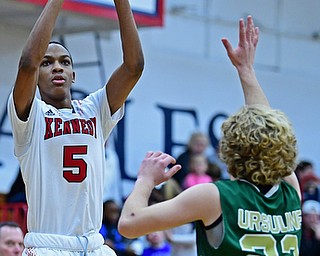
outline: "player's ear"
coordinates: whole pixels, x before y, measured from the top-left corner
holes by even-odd
[[[75,72],[73,72],[72,83],[75,83]]]

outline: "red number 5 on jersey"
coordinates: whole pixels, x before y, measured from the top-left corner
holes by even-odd
[[[87,154],[87,147],[88,146],[85,145],[81,146],[66,146],[64,147],[63,160],[63,168],[64,166],[63,177],[69,182],[77,182],[79,183],[83,181],[87,176],[87,164],[84,159],[80,158],[74,158],[75,155],[82,155]],[[77,168],[79,172],[75,173],[70,169],[70,168]]]

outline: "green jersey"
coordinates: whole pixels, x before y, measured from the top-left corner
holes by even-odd
[[[278,186],[274,186],[266,195],[262,194],[254,185],[242,180],[230,181],[219,181],[215,183],[219,190],[222,212],[223,236],[221,244],[215,249],[211,242],[213,235],[213,227],[205,227],[201,221],[196,222],[198,256],[210,256],[219,255],[224,256],[261,255],[270,256],[291,255],[298,256],[301,237],[301,224],[302,220],[300,199],[295,189],[290,185],[285,182],[281,182]]]

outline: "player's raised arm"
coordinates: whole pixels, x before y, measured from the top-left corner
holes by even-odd
[[[239,41],[238,45],[234,50],[227,38],[222,38],[222,42],[225,47],[230,60],[237,70],[239,75],[245,99],[245,103],[248,105],[259,104],[267,106],[270,106],[268,100],[259,83],[255,74],[254,67],[253,68],[256,49],[258,43],[259,35],[259,31],[258,27],[254,27],[253,17],[249,16],[247,18],[247,24],[245,24],[244,20],[240,18],[239,25]],[[301,196],[299,184],[296,176],[294,172],[292,174],[284,178],[285,180],[295,188],[300,198]]]
[[[156,212],[149,214],[145,213],[146,207],[148,207],[148,200],[154,187],[159,184],[166,181],[176,173],[181,167],[180,165],[174,165],[169,171],[165,171],[165,168],[170,164],[175,164],[175,159],[169,155],[159,152],[148,152],[145,157],[140,166],[135,185],[133,190],[126,200],[122,210],[119,222],[119,231],[125,236],[130,237],[134,237],[142,235],[145,233],[145,228],[133,231],[136,227],[137,221],[143,221],[141,220],[149,221],[146,216],[149,218],[157,214]],[[145,226],[149,224],[148,222]]]
[[[118,16],[119,22],[123,54],[123,63],[114,71],[109,80],[106,87],[110,109],[112,114],[118,110],[125,101],[140,77],[144,68],[144,58],[140,41],[137,29],[131,9],[130,5],[128,0],[114,0],[115,5]]]
[[[170,200],[148,206],[148,200],[154,187],[162,182],[166,181],[176,173],[182,167],[179,165],[175,165],[175,159],[170,155],[160,152],[149,152],[141,164],[136,182],[133,190],[126,200],[120,217],[118,227],[121,234],[129,238],[139,237],[154,231],[168,229],[198,220],[202,220],[205,225],[213,223],[221,213],[221,208],[218,204],[219,200],[219,193],[217,187],[213,184],[209,183],[197,185],[185,190],[175,197]],[[167,170],[165,168],[170,164],[174,164],[173,167]]]
[[[253,68],[256,49],[258,43],[259,35],[259,31],[258,27],[254,27],[254,23],[252,17],[248,16],[247,20],[247,24],[245,24],[244,20],[240,18],[239,25],[239,42],[237,47],[235,48],[232,47],[230,42],[225,38],[222,39],[222,42],[225,47],[230,60],[237,70],[239,75],[245,98],[246,105],[260,104],[269,106],[269,103],[256,77],[254,67]]]
[[[64,1],[62,0],[49,0],[35,24],[29,36],[23,49],[19,64],[18,72],[13,92],[13,95],[15,106],[18,116],[21,120],[25,120],[28,118],[32,102],[35,96],[36,89],[38,78],[39,67],[44,56],[51,38],[55,23]]]

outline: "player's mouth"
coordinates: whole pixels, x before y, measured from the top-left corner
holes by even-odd
[[[65,79],[61,76],[56,76],[52,79],[52,83],[55,85],[63,85],[65,83]]]

